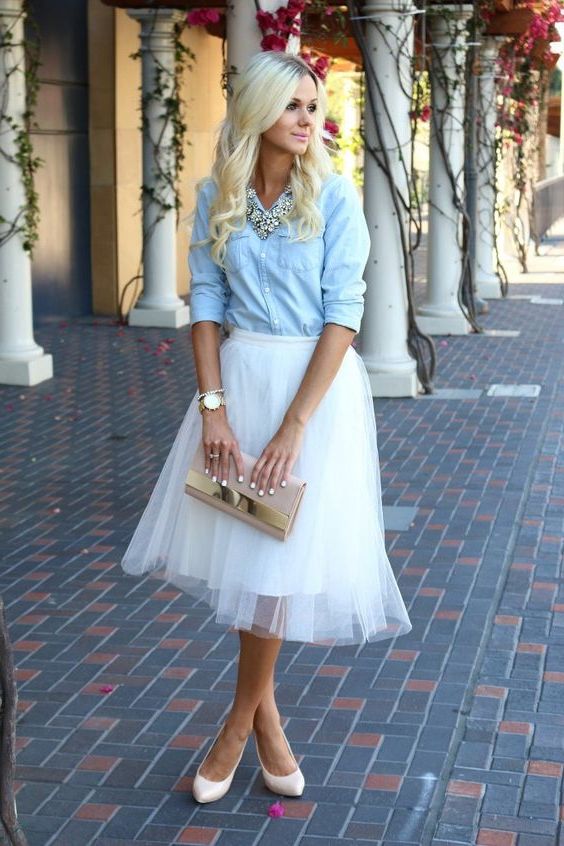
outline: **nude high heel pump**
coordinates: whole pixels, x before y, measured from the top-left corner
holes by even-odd
[[[277,776],[272,774],[266,770],[260,757],[257,740],[255,735],[255,743],[257,752],[257,756],[262,769],[262,773],[266,787],[274,793],[289,796],[301,796],[305,787],[305,780],[302,772],[297,763],[283,729],[282,732],[289,751],[296,764],[296,770],[287,775],[281,776]]]
[[[244,744],[238,759],[232,771],[224,780],[218,781],[214,781],[207,779],[200,774],[200,771],[211,750],[217,741],[225,725],[222,725],[204,759],[199,766],[195,776],[192,788],[192,792],[195,800],[200,803],[205,803],[219,800],[227,793],[232,783],[235,772],[241,760],[246,744]]]

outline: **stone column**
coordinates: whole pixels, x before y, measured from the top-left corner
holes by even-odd
[[[371,249],[365,273],[367,287],[359,347],[370,379],[373,396],[385,397],[416,396],[418,388],[415,360],[409,355],[407,345],[407,300],[400,229],[407,230],[406,219],[398,219],[388,178],[370,153],[366,150],[364,168],[364,210],[371,238]],[[416,9],[409,0],[367,0],[362,12],[371,19],[366,28],[367,45],[377,79],[380,83],[383,100],[373,79],[367,73],[366,86],[371,86],[376,106],[377,117],[392,171],[392,180],[398,193],[407,199],[409,189],[405,172],[399,160],[398,143],[407,167],[410,161],[411,131],[409,113],[411,106],[411,56],[413,48],[413,13]],[[378,151],[377,137],[367,90],[365,113],[365,128],[368,144]]]
[[[262,39],[262,34],[256,20],[257,9],[255,3],[244,0],[229,0],[226,6],[227,56],[227,65],[228,77],[230,82],[235,75],[243,70],[252,55],[261,51],[260,43]],[[278,0],[261,0],[260,7],[263,12],[274,12],[282,3]],[[289,41],[287,52],[296,53],[299,49],[299,39],[292,36]]]
[[[160,173],[174,173],[176,164],[171,143],[173,135],[172,122],[165,119],[161,100],[172,92],[174,77],[174,54],[173,27],[182,14],[173,10],[144,10],[127,12],[131,17],[141,23],[143,135],[143,184],[147,189],[143,195],[143,292],[136,305],[129,313],[129,324],[136,326],[178,328],[189,323],[189,308],[177,294],[176,275],[176,212],[174,206],[174,193],[171,185],[167,186]],[[165,210],[151,195],[153,191],[171,207]],[[158,101],[151,96],[157,86],[162,89]]]
[[[495,172],[495,132],[497,109],[496,63],[500,39],[486,35],[480,49],[480,63],[478,113],[480,119],[477,129],[477,159],[478,181],[477,213],[476,264],[476,289],[479,297],[495,299],[501,297],[500,281],[494,265],[495,229],[495,192],[494,188]]]
[[[453,200],[453,187],[449,171],[453,174],[459,195],[463,189],[464,153],[464,100],[465,94],[464,77],[466,22],[472,13],[472,4],[437,6],[430,19],[432,54],[430,73],[432,114],[430,148],[429,193],[428,281],[425,302],[417,309],[419,327],[429,335],[464,335],[471,329],[458,303],[458,293],[463,257],[461,242],[462,215],[457,209]]]
[[[14,233],[0,245],[0,383],[30,386],[53,377],[52,357],[34,342],[33,328],[31,262],[29,254],[24,250],[20,234]],[[18,128],[23,127],[26,102],[25,61],[22,4],[21,0],[0,0],[0,34],[4,43],[0,65],[0,83],[3,111],[14,123],[10,127],[5,121],[0,141],[0,148],[4,154],[0,158],[0,239],[5,238],[13,221],[21,220],[26,201],[21,171],[13,159],[17,152],[16,135]],[[4,41],[9,31],[10,43]]]

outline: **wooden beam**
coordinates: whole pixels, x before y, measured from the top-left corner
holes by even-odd
[[[497,36],[519,36],[526,32],[534,16],[534,12],[526,8],[515,8],[507,12],[498,14],[493,17],[488,24],[486,30],[486,35]]]

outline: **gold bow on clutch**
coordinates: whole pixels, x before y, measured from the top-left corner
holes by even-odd
[[[250,477],[257,459],[245,453],[241,453],[244,465],[244,482],[238,482],[235,468],[231,458],[227,486],[222,486],[220,481],[213,482],[210,476],[205,473],[205,458],[203,446],[200,442],[185,482],[185,492],[195,498],[236,517],[281,540],[285,540],[291,530],[296,513],[306,487],[306,482],[292,475],[287,475],[287,484],[285,488],[278,487],[273,495],[267,494],[264,498],[258,496],[258,491],[249,487]]]

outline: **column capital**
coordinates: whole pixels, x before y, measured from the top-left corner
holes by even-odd
[[[472,16],[474,8],[472,3],[461,4],[459,3],[444,3],[432,3],[427,7],[426,14],[431,17],[438,17],[433,13],[443,11],[448,12],[451,17],[462,19]]]
[[[496,64],[500,47],[507,39],[494,36],[485,36],[480,44],[478,57],[480,76],[483,77],[495,76]]]
[[[380,14],[384,15],[395,14],[400,16],[413,14],[418,10],[412,0],[366,0],[362,7],[363,11],[369,15],[374,16]]]
[[[127,15],[141,23],[141,51],[153,50],[173,52],[174,48],[171,36],[174,25],[183,19],[185,13],[174,9],[146,9],[127,10]]]
[[[0,17],[12,17],[25,16],[25,12],[23,8],[23,0],[0,0]]]
[[[174,23],[182,19],[185,13],[178,9],[144,8],[146,9],[131,9],[127,10],[127,15],[134,19],[138,20],[142,23],[146,21],[165,22],[170,21]],[[5,0],[0,0],[0,5],[7,1]]]
[[[430,8],[427,13],[432,36],[432,46],[438,49],[446,49],[453,48],[460,49],[464,48],[467,35],[465,27],[466,21],[473,15],[473,4],[442,4]],[[447,12],[446,16],[439,13],[443,11]],[[449,39],[443,41],[442,38]]]

